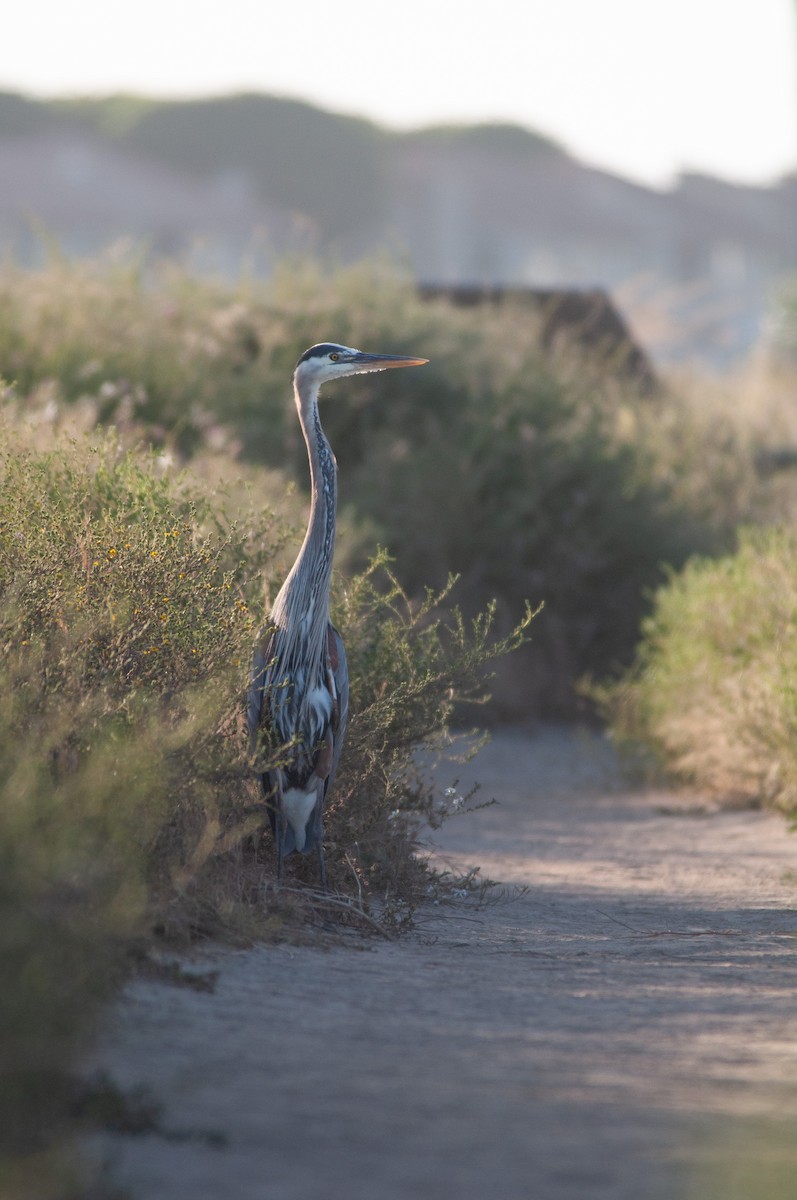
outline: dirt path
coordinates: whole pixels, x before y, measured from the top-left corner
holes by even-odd
[[[709,1184],[694,1185],[693,1174],[716,1140],[772,1115],[797,1117],[797,840],[774,815],[706,810],[694,797],[625,790],[605,741],[550,729],[536,736],[502,733],[463,774],[501,804],[447,826],[439,845],[457,863],[480,863],[484,875],[529,888],[522,896],[485,906],[430,907],[417,934],[400,941],[322,949],[280,946],[212,955],[221,975],[214,995],[140,982],[116,1009],[96,1058],[124,1088],[146,1083],[163,1104],[163,1124],[173,1137],[103,1137],[96,1148],[112,1157],[113,1175],[138,1200],[669,1200],[708,1200]]]

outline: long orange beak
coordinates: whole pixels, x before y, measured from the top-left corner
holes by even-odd
[[[429,361],[428,359],[402,356],[377,354],[358,352],[356,355],[352,355],[348,364],[354,372],[360,372],[377,371],[386,369],[424,365]]]

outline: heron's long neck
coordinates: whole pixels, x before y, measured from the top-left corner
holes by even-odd
[[[311,387],[304,391],[295,383],[294,387],[297,409],[308,452],[312,493],[310,517],[304,540],[298,556],[273,605],[272,616],[274,623],[291,635],[300,635],[314,646],[323,647],[329,616],[329,593],[335,536],[337,489],[335,458],[321,426],[318,409],[318,387]]]

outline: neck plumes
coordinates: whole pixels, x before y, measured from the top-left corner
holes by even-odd
[[[335,458],[321,426],[318,410],[318,386],[301,386],[295,378],[294,389],[299,418],[308,452],[312,493],[310,517],[304,540],[298,556],[274,603],[271,616],[274,623],[291,640],[295,637],[312,646],[322,655],[329,618],[329,592],[334,546],[337,492]]]

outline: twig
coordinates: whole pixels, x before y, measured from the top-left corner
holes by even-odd
[[[705,936],[724,937],[743,936],[746,931],[735,929],[674,930],[670,929],[656,930],[647,930],[639,929],[621,920],[602,910],[594,910],[609,920],[629,930],[637,936],[646,938],[665,937],[695,938]],[[778,936],[777,932],[766,936]],[[751,935],[759,931],[750,931]]]
[[[600,915],[605,917],[612,922],[632,931],[634,933],[641,936],[646,936],[646,931],[637,929],[629,924],[601,910],[594,910]]]
[[[292,888],[280,884],[279,891],[301,896],[307,899],[314,900],[320,904],[339,909],[353,914],[360,918],[388,940],[395,940],[395,935],[363,909],[358,907],[348,900],[308,889]]]
[[[355,866],[348,851],[345,851],[345,858],[353,874],[357,886],[360,908],[364,910],[361,882]]]

